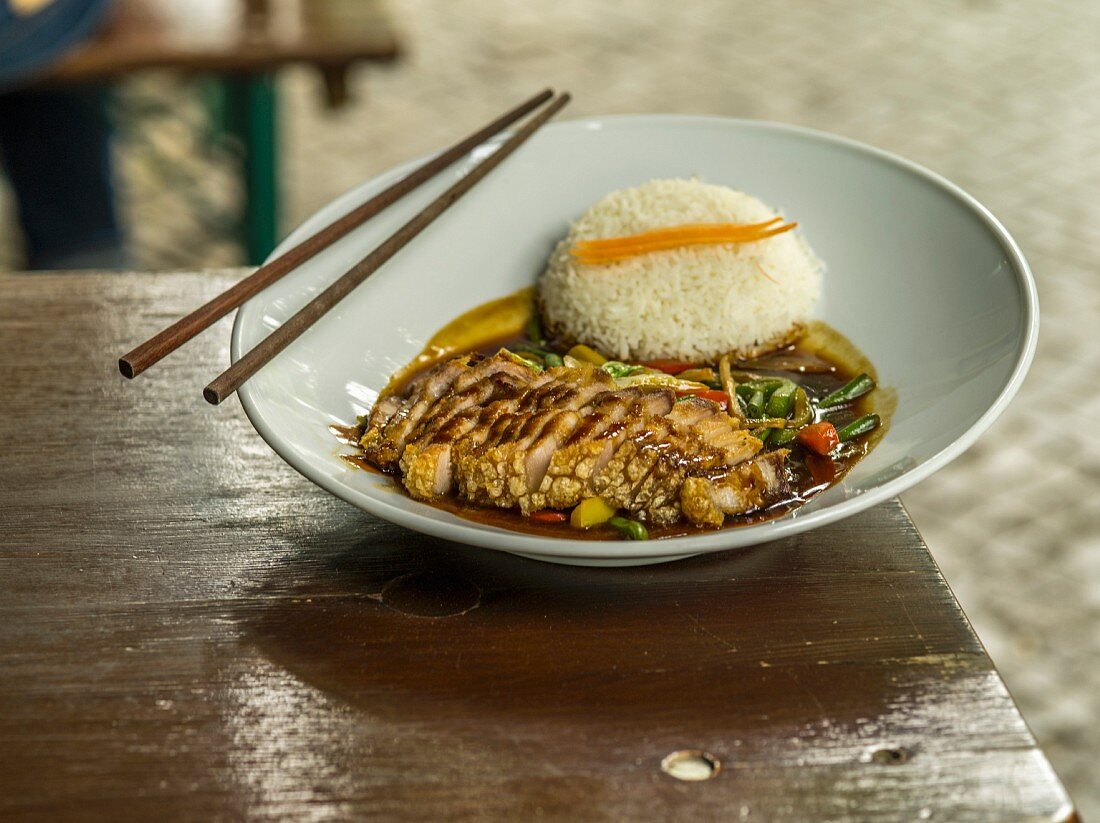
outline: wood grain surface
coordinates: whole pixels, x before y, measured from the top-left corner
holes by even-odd
[[[370,517],[314,487],[278,459],[254,432],[236,402],[212,409],[201,399],[201,386],[228,362],[228,320],[131,383],[115,369],[118,354],[244,275],[238,271],[178,274],[0,274],[0,593],[0,817],[7,819],[240,819],[244,818],[575,819],[892,820],[997,821],[1073,819],[1073,808],[905,512],[895,501],[825,529],[759,547],[638,570],[558,567],[425,538]],[[713,779],[688,783],[662,772],[662,759],[678,750],[703,750],[722,765]]]

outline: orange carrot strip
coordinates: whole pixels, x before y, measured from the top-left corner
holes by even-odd
[[[686,232],[678,237],[670,236],[636,242],[628,246],[624,245],[613,249],[599,249],[581,248],[581,244],[577,244],[572,253],[579,262],[586,264],[599,264],[613,262],[641,254],[693,245],[707,245],[755,242],[789,231],[796,227],[798,223],[791,223],[769,229],[746,232],[741,229],[703,232],[699,231]],[[592,245],[603,241],[586,241]]]
[[[746,224],[722,223],[700,224],[688,224],[645,232],[639,234],[610,238],[580,241],[575,245],[574,249],[583,253],[608,251],[615,249],[668,239],[683,240],[687,235],[700,236],[713,234],[721,236],[742,232],[752,234],[781,222],[783,218],[777,217],[758,223]]]
[[[623,237],[578,242],[575,246],[575,252],[587,255],[613,253],[638,247],[648,247],[656,244],[716,241],[721,238],[731,237],[736,238],[754,236],[774,225],[780,218],[763,224],[742,225],[738,224],[693,224]]]
[[[764,239],[795,229],[799,224],[796,222],[792,222],[775,228],[762,233],[758,239]]]

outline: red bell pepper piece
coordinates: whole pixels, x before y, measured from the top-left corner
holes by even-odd
[[[696,367],[696,364],[680,361],[668,359],[656,359],[658,360],[645,361],[641,364],[647,367],[661,371],[671,375],[676,375],[682,372]]]
[[[807,449],[819,455],[827,455],[840,444],[840,439],[835,427],[830,421],[822,421],[804,427],[797,436],[798,441]]]

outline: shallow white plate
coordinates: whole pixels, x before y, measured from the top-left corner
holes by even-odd
[[[983,206],[948,181],[901,158],[835,136],[769,123],[685,116],[624,116],[560,122],[545,128],[334,310],[250,380],[238,394],[258,433],[291,465],[325,489],[379,517],[434,536],[548,560],[595,565],[654,562],[756,544],[837,521],[898,494],[957,457],[996,419],[1016,392],[1032,359],[1039,324],[1034,280],[1014,240]],[[877,448],[833,488],[778,521],[695,536],[644,542],[598,542],[530,536],[474,523],[409,499],[385,479],[342,462],[328,424],[349,422],[368,409],[391,373],[414,356],[433,332],[467,309],[531,284],[570,220],[608,191],[656,178],[692,176],[751,192],[796,219],[828,269],[817,315],[850,338],[877,365],[882,383],[898,390],[898,405],[892,426]],[[241,307],[233,330],[231,354],[234,361],[483,157],[483,148]],[[326,206],[292,234],[274,254],[291,247],[407,172],[408,165],[365,183]]]

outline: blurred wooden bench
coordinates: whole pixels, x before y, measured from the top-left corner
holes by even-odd
[[[179,0],[141,0],[122,4],[114,18],[97,37],[65,57],[37,82],[41,85],[68,85],[115,81],[139,71],[157,69],[216,75],[225,88],[227,132],[240,140],[246,200],[240,231],[250,263],[259,263],[272,250],[278,237],[277,130],[277,97],[273,79],[277,69],[290,65],[315,66],[323,80],[327,104],[336,107],[348,101],[347,77],[352,65],[365,62],[384,63],[397,59],[401,49],[383,5],[377,0]]]

